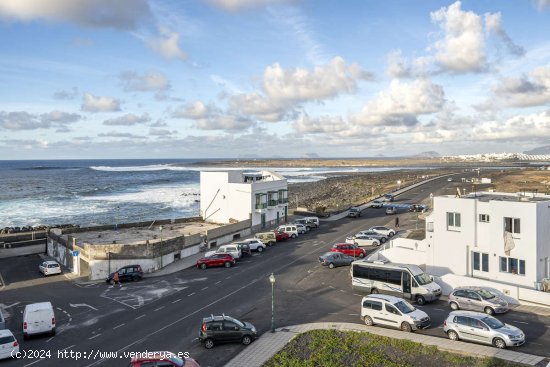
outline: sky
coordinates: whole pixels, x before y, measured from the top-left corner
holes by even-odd
[[[408,0],[381,1],[365,0],[107,0],[0,0],[0,159],[216,158],[363,157],[412,155],[432,150],[442,155],[519,152],[550,144],[550,0],[464,1]]]

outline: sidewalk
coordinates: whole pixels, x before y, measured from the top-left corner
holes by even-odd
[[[192,255],[186,257],[182,259],[174,261],[174,262],[152,273],[148,273],[143,276],[147,278],[168,275],[195,266],[198,259],[204,257],[205,253],[200,251],[199,253]]]
[[[550,360],[546,358],[509,350],[503,350],[488,346],[457,341],[415,333],[408,333],[398,330],[374,327],[367,327],[366,325],[350,323],[326,323],[314,323],[298,325],[277,329],[275,333],[266,332],[257,340],[250,345],[225,365],[225,367],[260,367],[287,344],[292,338],[299,334],[310,330],[321,329],[332,329],[346,331],[368,332],[374,334],[394,338],[408,340],[426,345],[432,345],[441,350],[470,356],[475,355],[482,357],[496,357],[507,361],[521,363],[533,366],[545,366]]]

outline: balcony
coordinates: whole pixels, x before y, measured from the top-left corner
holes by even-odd
[[[278,205],[278,200],[274,199],[270,200],[269,199],[268,205],[269,207],[273,207]]]
[[[287,204],[288,202],[288,198],[279,198],[278,200],[278,204]]]

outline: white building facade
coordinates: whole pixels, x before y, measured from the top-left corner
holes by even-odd
[[[420,246],[425,252],[427,267],[436,274],[450,273],[532,288],[544,278],[550,278],[550,196],[484,192],[461,197],[441,196],[434,198],[433,211],[426,219],[426,238]]]
[[[241,171],[226,171],[216,172],[202,171],[200,175],[200,214],[205,221],[224,224],[251,219],[252,225],[262,228],[288,221],[288,184],[286,179],[282,176],[270,171],[263,171],[259,173],[245,173]]]

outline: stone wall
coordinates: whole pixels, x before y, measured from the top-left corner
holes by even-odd
[[[144,222],[124,223],[116,224],[117,228],[149,227],[153,224],[156,225],[163,225],[172,224],[172,219],[164,219],[162,220],[148,221]],[[63,229],[63,234],[78,233],[83,232],[94,231],[109,230],[114,228],[115,224],[110,224],[108,225],[104,225],[91,227],[75,228],[69,228]],[[183,223],[196,222],[203,222],[202,217],[191,217],[187,218],[179,218],[174,220],[175,224]]]

